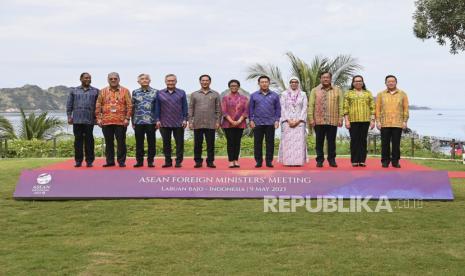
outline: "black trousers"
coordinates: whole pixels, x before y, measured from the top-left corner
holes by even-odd
[[[134,129],[135,133],[136,145],[136,159],[137,163],[143,163],[145,152],[145,148],[144,144],[145,138],[147,138],[148,152],[147,160],[149,163],[153,163],[156,152],[156,132],[155,125],[151,124],[136,124]]]
[[[381,160],[382,163],[387,163],[392,162],[392,164],[398,164],[400,157],[400,144],[401,140],[402,128],[392,127],[381,127],[381,145],[382,149]],[[390,148],[392,143],[392,149]]]
[[[325,138],[327,142],[327,155],[328,153],[327,160],[334,163],[336,155],[336,142],[337,126],[327,125],[316,125],[314,128],[315,132],[316,142],[316,156],[317,154],[316,161],[319,162],[324,162],[325,158],[324,157],[324,151],[323,149]]]
[[[242,135],[244,130],[241,128],[223,128],[227,141],[227,148],[228,158],[229,162],[236,161],[240,158],[239,157],[241,147],[241,143]]]
[[[204,136],[206,141],[207,147],[207,157],[206,162],[211,164],[214,160],[215,135],[215,129],[210,129],[202,128],[200,129],[194,129],[194,161],[197,163],[201,163],[203,162],[202,155],[202,148]]]
[[[275,129],[274,125],[257,125],[254,129],[254,156],[256,163],[260,164],[263,163],[263,140],[265,137],[266,150],[265,161],[270,164],[273,160],[274,152],[274,147]]]
[[[160,130],[163,142],[163,151],[165,158],[165,163],[172,164],[172,143],[171,138],[173,134],[176,146],[176,163],[182,163],[183,159],[184,145],[184,127],[161,127]]]
[[[114,138],[117,142],[117,160],[119,164],[125,163],[126,159],[127,150],[126,145],[126,133],[127,127],[120,125],[103,125],[102,130],[106,146],[105,148],[106,162],[108,164],[115,164],[114,155],[115,155],[114,150]]]
[[[351,163],[365,163],[367,155],[367,139],[370,122],[351,122],[349,131],[350,135],[350,139]]]
[[[85,151],[85,157],[86,163],[91,163],[95,160],[94,145],[94,139],[93,132],[94,124],[73,124],[73,133],[75,138],[74,142],[75,162],[82,163],[84,156]]]

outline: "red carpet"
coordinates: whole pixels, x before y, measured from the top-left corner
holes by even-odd
[[[465,178],[465,171],[450,171],[448,172],[449,178]]]
[[[249,170],[312,170],[316,171],[347,170],[389,171],[403,170],[414,171],[432,171],[433,169],[426,166],[420,165],[408,160],[401,160],[402,169],[396,169],[391,167],[387,168],[382,168],[379,159],[375,158],[369,158],[367,161],[367,168],[352,168],[349,158],[337,158],[338,168],[333,168],[329,167],[326,161],[323,168],[316,168],[316,161],[313,159],[302,167],[290,167],[284,166],[275,160],[274,163],[274,168],[268,168],[264,166],[259,169],[254,168],[255,162],[253,158],[243,158],[240,160],[241,168],[238,169]],[[74,160],[70,159],[59,163],[57,163],[40,168],[40,169],[63,170],[122,170],[120,169],[129,170],[159,169],[168,170],[189,170],[193,169],[194,163],[193,158],[189,157],[183,161],[183,168],[161,168],[164,162],[164,158],[157,158],[155,162],[156,168],[149,168],[145,166],[141,168],[132,168],[135,163],[135,158],[128,158],[125,168],[114,167],[110,168],[103,168],[102,166],[105,162],[103,158],[99,158],[95,161],[93,169],[84,167],[80,168],[74,168]],[[218,169],[228,169],[229,164],[226,157],[217,157],[215,163]],[[449,171],[448,174],[450,178],[465,178],[465,171]],[[212,170],[207,168],[204,160],[204,165],[202,168],[194,170]]]
[[[323,168],[316,168],[316,161],[313,159],[302,167],[291,167],[283,166],[275,160],[274,163],[274,168],[268,168],[264,166],[259,169],[254,168],[255,162],[253,158],[242,158],[240,161],[241,169],[248,170],[326,170],[358,170],[381,171],[392,170],[427,171],[431,171],[431,168],[417,164],[408,160],[401,160],[402,169],[391,168],[393,167],[383,168],[381,166],[380,160],[376,158],[371,158],[367,160],[367,167],[363,168],[352,168],[349,158],[337,158],[338,168],[331,168],[326,161]],[[163,158],[156,159],[155,164],[156,168],[147,168],[145,163],[143,168],[132,168],[135,163],[135,158],[128,158],[126,163],[127,167],[125,168],[114,167],[110,168],[103,168],[102,166],[105,162],[103,158],[98,158],[94,163],[94,168],[88,168],[84,167],[80,168],[74,168],[74,161],[72,159],[46,166],[40,169],[49,169],[58,170],[62,169],[71,170],[123,170],[145,169],[166,170],[193,170],[194,162],[191,156],[183,161],[183,168],[161,168],[164,162]],[[217,157],[215,163],[218,169],[228,169],[229,164],[226,157]],[[204,167],[195,170],[212,170],[211,168],[207,168],[204,160]]]

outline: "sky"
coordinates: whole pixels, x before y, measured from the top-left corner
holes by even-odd
[[[441,108],[463,108],[465,53],[450,55],[448,46],[440,46],[434,40],[423,41],[416,38],[412,32],[414,0],[353,0],[297,1],[253,0],[176,1],[115,0],[111,1],[87,0],[0,0],[0,87],[19,87],[30,83],[46,88],[57,85],[78,86],[80,72],[90,72],[93,78],[93,85],[100,88],[106,85],[107,74],[113,71],[120,72],[122,86],[132,89],[137,88],[137,74],[150,73],[154,88],[163,88],[165,74],[177,73],[179,87],[189,92],[199,89],[198,76],[205,73],[212,75],[212,88],[218,91],[226,90],[228,79],[240,79],[243,88],[249,91],[257,90],[256,81],[246,81],[248,66],[257,63],[269,63],[279,65],[287,80],[290,68],[284,53],[290,52],[309,62],[316,56],[334,57],[340,54],[351,54],[364,67],[359,73],[363,75],[369,89],[375,94],[384,88],[384,77],[388,74],[396,75],[399,81],[398,86],[408,93],[411,104]]]

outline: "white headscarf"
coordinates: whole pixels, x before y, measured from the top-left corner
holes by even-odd
[[[298,86],[297,90],[292,90],[290,86],[289,86],[288,91],[297,92],[298,90],[298,92],[302,91],[300,89],[300,81],[297,77],[293,76],[289,79],[289,85],[290,83],[291,81],[295,80],[299,82],[299,88]]]
[[[298,81],[299,83],[299,85],[297,89],[295,90],[291,89],[290,84],[289,87],[287,90],[288,95],[291,100],[291,102],[295,104],[295,103],[297,100],[297,99],[301,93],[300,85],[300,81],[297,77],[293,76],[289,79],[289,83],[294,80]]]

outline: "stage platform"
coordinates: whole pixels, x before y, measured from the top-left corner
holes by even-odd
[[[379,159],[371,158],[367,159],[367,167],[363,168],[360,167],[352,168],[349,158],[337,158],[338,168],[331,168],[326,161],[323,168],[317,168],[315,160],[311,160],[302,167],[294,167],[284,166],[276,161],[273,162],[274,168],[267,168],[263,163],[263,167],[258,169],[253,166],[255,166],[255,162],[253,158],[243,158],[240,160],[241,168],[232,169],[235,170],[301,170],[329,171],[349,170],[372,171],[399,171],[398,169],[390,167],[388,168],[382,168]],[[127,167],[123,168],[116,167],[104,168],[102,166],[105,162],[104,158],[99,158],[95,161],[93,169],[84,167],[78,168],[74,168],[74,160],[70,159],[62,162],[42,167],[38,170],[46,169],[51,170],[118,170],[174,170],[178,171],[179,170],[194,169],[193,167],[195,163],[192,158],[186,158],[183,162],[183,168],[160,168],[164,163],[164,159],[157,158],[155,162],[155,168],[148,168],[144,162],[145,166],[140,168],[133,168],[133,166],[136,162],[134,158],[128,158],[126,163]],[[417,171],[431,171],[431,168],[417,164],[408,160],[401,160],[402,167],[400,170]],[[216,170],[230,170],[227,158],[223,157],[217,157],[215,161]],[[205,170],[210,171],[213,169],[207,168],[204,160],[204,166],[194,170]]]
[[[454,200],[447,171],[435,171],[430,168],[416,164],[408,160],[401,160],[402,169],[382,168],[379,159],[369,158],[365,168],[352,168],[349,158],[337,158],[339,168],[330,168],[326,162],[324,168],[316,168],[314,159],[302,167],[286,167],[274,161],[274,168],[254,168],[255,163],[252,158],[244,158],[240,160],[241,168],[228,168],[227,158],[220,157],[215,160],[216,169],[204,167],[196,169],[192,158],[186,158],[182,168],[162,168],[163,159],[156,159],[155,168],[133,168],[134,159],[128,159],[126,168],[113,167],[103,168],[104,159],[96,159],[93,168],[73,168],[74,160],[68,160],[36,169],[23,171],[17,185],[13,198],[27,200],[105,199],[130,198],[261,198],[268,196],[339,197],[347,198],[356,197],[370,197],[374,199],[385,197],[393,199]]]

